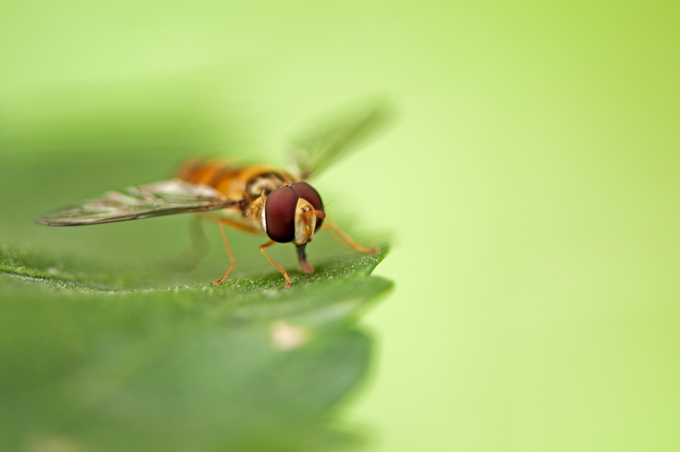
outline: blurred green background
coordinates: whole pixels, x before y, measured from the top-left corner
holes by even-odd
[[[69,186],[65,175],[61,187],[43,186],[45,204],[25,206],[26,216],[113,188],[152,181],[169,174],[181,156],[222,151],[280,163],[286,137],[316,115],[376,94],[390,97],[401,114],[389,133],[323,175],[316,184],[321,193],[331,193],[333,213],[353,221],[359,230],[393,230],[396,244],[376,273],[396,281],[396,291],[364,319],[379,340],[371,382],[345,414],[346,421],[368,427],[371,451],[454,450],[677,450],[680,446],[679,281],[680,57],[680,5],[676,2],[310,2],[23,2],[5,2],[0,9],[0,164],[18,153],[38,161],[47,153],[81,152],[85,155],[122,150],[120,156],[168,154],[167,168],[148,168],[149,179],[138,180],[146,168],[137,168],[115,186],[101,187],[107,176],[91,174],[92,187]],[[4,235],[11,240],[24,226],[6,219]],[[22,186],[0,193],[0,200],[22,198]],[[24,244],[48,240],[32,229]],[[102,251],[116,253],[115,237]]]

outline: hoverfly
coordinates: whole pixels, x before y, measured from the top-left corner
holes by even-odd
[[[37,218],[36,223],[52,226],[69,226],[98,224],[190,212],[201,213],[202,217],[218,223],[231,264],[226,273],[213,284],[218,285],[227,278],[236,264],[225,231],[225,226],[255,234],[266,234],[270,240],[258,247],[272,265],[281,272],[286,281],[285,288],[290,288],[292,282],[286,271],[267,254],[265,249],[275,244],[292,242],[296,246],[301,272],[313,273],[313,266],[307,261],[306,247],[318,230],[331,229],[345,242],[356,251],[371,254],[379,252],[379,248],[367,249],[357,244],[336,225],[326,220],[326,214],[321,196],[307,181],[344,154],[360,139],[370,132],[385,119],[385,108],[371,107],[342,120],[335,121],[304,135],[293,141],[292,157],[297,168],[292,172],[265,165],[236,166],[224,161],[214,160],[193,160],[182,165],[172,180],[109,192],[104,195]]]

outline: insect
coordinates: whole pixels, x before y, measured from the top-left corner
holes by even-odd
[[[175,178],[167,181],[109,192],[100,197],[67,207],[36,219],[37,223],[52,226],[70,226],[98,224],[190,212],[199,213],[204,218],[218,223],[231,264],[226,273],[213,284],[218,285],[227,278],[236,264],[225,231],[225,226],[251,233],[268,235],[269,240],[258,248],[278,271],[285,277],[285,288],[291,287],[289,274],[267,254],[265,249],[275,244],[292,242],[296,248],[301,271],[308,274],[314,271],[307,259],[306,245],[313,240],[315,232],[329,228],[356,251],[371,254],[379,252],[379,248],[367,249],[357,244],[336,225],[326,220],[326,214],[321,196],[306,180],[325,169],[385,120],[385,109],[381,106],[374,106],[313,130],[293,140],[292,156],[297,168],[292,172],[265,165],[236,166],[224,161],[214,160],[210,161],[192,160],[181,166]]]

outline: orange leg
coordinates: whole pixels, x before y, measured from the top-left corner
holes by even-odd
[[[270,262],[273,265],[281,272],[286,280],[285,289],[289,289],[291,286],[291,281],[286,271],[280,266],[276,263],[274,261],[264,250],[266,248],[275,244],[275,241],[272,240],[260,246],[259,249],[265,256]]]
[[[251,226],[237,221],[222,217],[222,216],[210,212],[206,213],[199,214],[201,218],[210,221],[223,224],[238,230],[255,234],[262,232]]]
[[[213,283],[214,285],[218,285],[222,283],[228,276],[234,267],[235,265],[235,261],[227,239],[224,227],[224,223],[229,224],[229,221],[220,221],[220,227],[225,246],[231,261],[231,264],[228,270],[223,277]]]
[[[328,229],[332,230],[346,243],[352,248],[357,251],[368,254],[375,254],[379,252],[381,248],[376,248],[368,249],[363,247],[359,245],[355,242],[343,231],[336,225],[332,223],[325,223],[321,229],[324,230]]]

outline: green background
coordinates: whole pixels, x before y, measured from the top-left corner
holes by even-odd
[[[222,152],[281,162],[285,138],[317,115],[377,94],[391,98],[399,114],[391,129],[369,147],[338,164],[315,183],[335,213],[362,230],[392,230],[395,245],[376,273],[396,281],[396,291],[365,318],[379,342],[370,383],[345,413],[345,419],[369,430],[369,451],[447,450],[677,450],[680,446],[679,281],[680,57],[680,8],[678,2],[327,2],[5,2],[0,8],[0,164],[23,154],[39,162],[46,153],[81,152],[85,161],[100,152],[119,152],[121,166],[131,154],[137,163],[167,153],[168,166],[113,171],[121,182],[112,187],[105,174],[88,174],[90,187],[68,185],[68,173],[28,189],[19,183],[0,194],[3,203],[23,198],[23,190],[43,190],[42,201],[17,213],[27,217],[110,188],[153,181],[169,173],[183,154]],[[57,236],[5,218],[3,235],[30,244],[46,243]],[[101,249],[122,266],[127,251],[112,237]],[[143,245],[155,227],[140,225],[139,240]],[[78,240],[69,230],[63,248]]]

